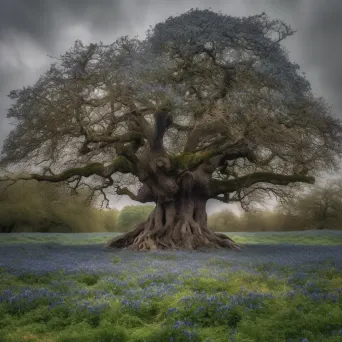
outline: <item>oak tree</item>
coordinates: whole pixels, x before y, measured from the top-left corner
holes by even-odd
[[[168,249],[195,249],[201,247],[219,247],[240,248],[224,233],[216,233],[207,225],[206,202],[212,198],[228,203],[233,200],[243,202],[254,194],[272,193],[281,197],[293,183],[314,183],[314,177],[320,170],[337,166],[341,149],[341,123],[332,115],[331,110],[324,100],[313,95],[308,81],[299,70],[299,66],[291,62],[281,42],[295,32],[282,20],[272,20],[265,13],[248,17],[238,18],[207,10],[192,9],[184,14],[170,18],[147,31],[145,40],[141,41],[136,38],[122,37],[109,46],[101,43],[84,45],[79,41],[55,62],[45,74],[32,86],[12,91],[9,96],[14,102],[7,115],[16,125],[3,146],[2,165],[12,165],[19,162],[30,162],[38,171],[17,175],[16,179],[32,179],[51,182],[69,182],[75,189],[83,184],[104,195],[109,188],[140,203],[155,202],[156,206],[146,221],[137,225],[134,230],[108,241],[106,246],[139,250]],[[129,184],[133,179],[139,187],[136,193]]]

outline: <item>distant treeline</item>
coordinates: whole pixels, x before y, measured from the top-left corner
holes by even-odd
[[[4,182],[0,182],[0,232],[92,232],[115,231],[118,215],[118,211],[114,210],[101,210],[85,204],[89,193],[86,191],[73,195],[71,194],[69,189],[59,184],[31,181],[25,182],[21,181],[9,186]]]
[[[91,202],[86,205],[89,194],[86,190],[77,194],[71,194],[69,189],[57,184],[31,181],[27,182],[19,182],[10,186],[4,182],[0,183],[0,232],[123,232],[131,230],[136,224],[146,219],[155,206],[126,206],[120,211],[113,209],[99,209],[94,207]],[[231,211],[227,210],[209,216],[208,225],[216,231],[226,232],[233,231],[280,231],[318,229],[342,229],[342,184],[334,182],[324,187],[316,187],[309,193],[297,197],[286,205],[280,206],[275,211],[264,211],[244,213],[238,216]]]

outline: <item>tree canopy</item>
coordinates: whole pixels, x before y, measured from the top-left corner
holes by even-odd
[[[295,32],[281,20],[272,20],[265,13],[243,18],[237,18],[207,10],[192,9],[184,14],[170,18],[147,31],[145,40],[123,37],[108,45],[101,43],[85,45],[77,40],[72,48],[59,58],[34,85],[13,91],[9,95],[13,103],[6,116],[14,121],[15,127],[5,142],[2,154],[2,165],[28,161],[40,170],[33,173],[21,174],[19,178],[54,182],[67,181],[75,188],[85,184],[84,179],[92,177],[86,185],[105,195],[104,189],[114,188],[119,195],[125,194],[140,202],[162,202],[169,201],[189,186],[197,197],[218,199],[227,203],[234,200],[247,204],[250,197],[270,192],[281,198],[289,188],[284,186],[300,182],[313,183],[315,174],[324,169],[337,167],[341,150],[341,124],[324,100],[313,95],[309,83],[296,64],[291,62],[281,42]],[[137,195],[127,184],[140,184]]]

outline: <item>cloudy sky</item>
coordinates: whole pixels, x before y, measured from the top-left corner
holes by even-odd
[[[10,90],[33,84],[53,61],[48,55],[57,57],[71,47],[76,39],[81,39],[84,43],[97,42],[111,43],[122,35],[137,36],[143,40],[147,29],[171,16],[176,16],[192,8],[206,9],[210,7],[215,11],[237,16],[246,16],[265,12],[271,17],[282,19],[293,27],[298,32],[288,39],[285,45],[289,51],[291,59],[299,64],[311,83],[315,94],[324,97],[331,104],[336,115],[342,118],[342,69],[341,65],[342,43],[342,0],[227,0],[223,1],[207,0],[198,1],[190,0],[95,0],[2,0],[0,6],[0,147],[12,127],[5,117],[10,102],[7,96]],[[208,212],[223,208],[216,201],[208,204]],[[121,207],[129,202],[124,198],[114,206]]]

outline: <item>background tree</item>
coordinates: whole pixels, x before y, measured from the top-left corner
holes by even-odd
[[[0,183],[0,233],[21,232],[63,232],[67,233],[84,232],[116,231],[116,220],[119,212],[115,210],[100,210],[92,206],[93,203],[88,203],[89,190],[85,189],[76,195],[70,193],[69,189],[62,183],[51,183],[32,181],[19,181],[14,184],[3,182]]]
[[[224,232],[231,231],[236,232],[241,231],[243,230],[241,225],[240,218],[231,211],[229,210],[225,210],[213,214],[208,217],[208,225],[216,232]]]
[[[337,167],[341,146],[341,124],[331,113],[324,101],[313,96],[308,81],[300,74],[298,65],[291,63],[281,43],[287,37],[293,34],[293,30],[282,21],[269,19],[264,13],[246,18],[236,18],[207,10],[194,9],[177,17],[171,17],[149,30],[144,41],[122,37],[109,46],[102,43],[85,46],[79,41],[53,64],[50,69],[35,85],[11,92],[10,97],[14,102],[7,115],[16,122],[16,127],[10,134],[4,145],[2,162],[6,164],[29,161],[39,167],[39,171],[20,175],[21,179],[56,182],[67,181],[75,188],[86,185],[106,196],[106,190],[113,189],[120,195],[124,194],[139,202],[155,202],[156,206],[148,219],[133,230],[108,242],[107,247],[127,247],[139,250],[150,250],[158,248],[238,247],[223,233],[216,233],[207,226],[206,203],[210,197],[227,203],[231,200],[238,200],[245,207],[251,199],[271,192],[280,198],[286,197],[298,182],[313,183],[315,173],[321,169]],[[130,185],[135,181],[138,186],[137,195]]]
[[[303,227],[296,225],[297,229],[291,229],[291,225],[287,226],[289,222],[293,223],[292,216],[285,215],[284,210],[270,211],[254,209],[250,211],[245,211],[237,215],[233,212],[229,210],[225,210],[215,213],[208,217],[208,224],[214,231],[225,232],[268,232],[292,230],[303,230]]]
[[[317,186],[309,192],[289,201],[286,205],[280,207],[279,209],[284,213],[287,218],[288,224],[303,229],[341,229],[342,225],[342,184],[341,180],[332,180],[323,185]]]

